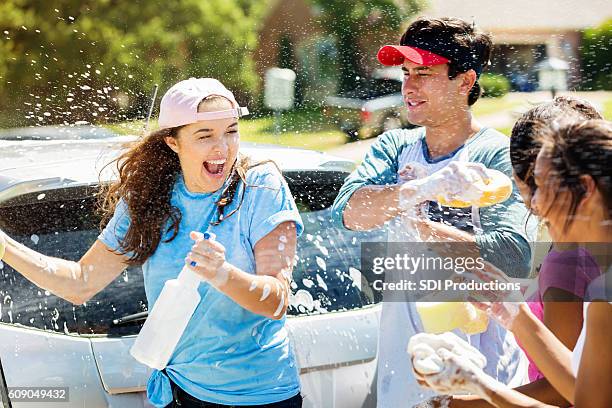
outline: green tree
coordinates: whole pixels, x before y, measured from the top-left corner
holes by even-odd
[[[243,100],[257,89],[258,81],[251,56],[257,41],[257,31],[266,6],[267,0],[189,0],[173,1],[59,0],[51,3],[40,0],[4,0],[0,5],[0,104],[14,108],[14,123],[0,123],[3,126],[27,123],[72,123],[78,120],[99,121],[122,119],[128,116],[141,115],[146,109],[153,84],[159,82],[162,92],[178,80],[193,76],[207,76],[219,78]]]
[[[582,52],[582,65],[583,81],[582,88],[588,90],[599,89],[612,90],[612,19],[609,19],[597,27],[588,29],[583,33]]]
[[[364,74],[362,58],[364,58],[360,51],[358,41],[369,38],[375,38],[377,32],[383,28],[389,30],[398,30],[402,21],[416,13],[421,7],[421,0],[311,0],[320,11],[321,27],[336,38],[340,70],[339,85],[339,92],[343,93],[354,88],[358,77],[362,78]]]

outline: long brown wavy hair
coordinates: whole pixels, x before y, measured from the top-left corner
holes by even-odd
[[[170,242],[177,236],[182,215],[179,209],[171,204],[172,190],[177,178],[182,173],[178,155],[165,143],[165,138],[170,137],[177,138],[180,127],[154,131],[130,147],[127,151],[107,165],[117,165],[118,175],[117,181],[102,187],[98,205],[101,216],[100,228],[104,228],[113,215],[118,201],[123,200],[127,206],[131,222],[125,236],[120,238],[120,254],[132,253],[128,265],[142,265],[156,250],[164,234],[172,231],[172,236],[163,242]],[[268,160],[253,163],[248,156],[239,155],[230,173],[230,179],[217,202],[217,218],[211,225],[217,225],[235,213],[242,204],[246,187],[252,187],[246,183],[246,172],[255,166],[274,161]],[[226,215],[224,210],[232,203],[241,181],[244,185],[238,206]]]

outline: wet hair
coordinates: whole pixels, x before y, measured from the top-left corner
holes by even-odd
[[[401,38],[400,45],[407,45],[423,49],[445,57],[449,59],[448,68],[448,79],[454,79],[459,74],[472,69],[476,72],[478,77],[489,63],[492,46],[492,40],[490,35],[479,30],[472,24],[460,19],[447,17],[439,18],[431,18],[421,17],[411,23]],[[468,105],[472,105],[478,100],[482,93],[482,89],[477,79],[468,96]]]
[[[132,253],[128,265],[141,265],[157,250],[163,235],[171,231],[173,235],[164,242],[171,242],[177,236],[182,215],[179,209],[171,204],[171,198],[174,185],[181,172],[181,168],[178,156],[165,142],[166,137],[179,138],[178,133],[182,126],[154,131],[133,145],[108,165],[116,165],[119,177],[115,182],[102,188],[99,201],[99,209],[102,216],[100,227],[103,228],[113,216],[117,204],[121,199],[126,203],[131,222],[125,235],[120,241],[120,254]],[[246,187],[253,187],[246,184],[246,173],[251,168],[271,161],[252,162],[247,156],[239,155],[230,172],[229,179],[217,202],[217,218],[210,224],[218,225],[237,211],[242,204]],[[232,202],[241,183],[244,184],[238,205],[226,215],[225,211]],[[220,99],[226,99],[219,96],[213,96],[203,100],[200,104],[199,108],[205,103],[213,103]]]
[[[559,188],[565,188],[571,193],[571,199],[564,230],[570,226],[579,204],[586,192],[581,176],[591,176],[602,196],[607,209],[608,219],[612,219],[612,122],[601,120],[588,120],[576,122],[562,122],[554,125],[547,131],[542,133],[540,141],[546,149],[551,162],[552,170],[559,180]]]
[[[541,147],[538,134],[544,131],[553,121],[561,118],[579,120],[602,119],[601,114],[587,101],[571,96],[558,96],[551,101],[540,104],[526,111],[515,123],[512,130],[510,140],[510,157],[515,176],[527,185],[533,194],[536,188],[533,176],[533,172],[537,155]]]

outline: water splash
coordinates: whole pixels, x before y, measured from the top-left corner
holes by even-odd
[[[270,285],[266,283],[264,286],[262,295],[260,299],[258,300],[262,301],[266,299],[269,295],[271,291],[271,289]]]

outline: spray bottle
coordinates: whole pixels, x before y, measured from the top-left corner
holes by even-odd
[[[152,368],[161,370],[166,367],[182,335],[201,299],[198,288],[202,279],[185,265],[176,279],[171,279],[166,282],[158,298],[148,316],[130,351],[131,355],[140,362]],[[205,232],[202,238],[214,240],[216,236],[212,233]]]

